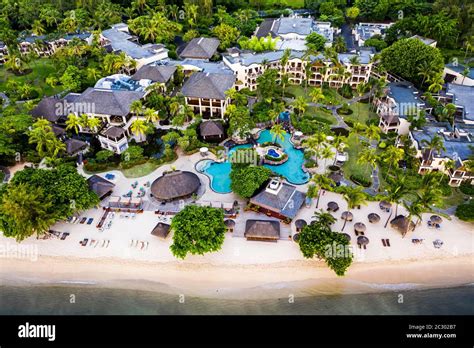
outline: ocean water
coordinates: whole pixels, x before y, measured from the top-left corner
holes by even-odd
[[[93,314],[114,315],[167,315],[180,314],[193,315],[197,314],[212,315],[245,315],[373,315],[377,314],[388,315],[474,315],[474,289],[472,285],[452,288],[421,290],[403,290],[403,303],[399,303],[399,291],[367,294],[341,295],[320,295],[295,298],[293,303],[289,303],[288,298],[255,300],[231,300],[188,297],[181,304],[179,296],[149,291],[145,291],[99,288],[85,285],[59,286],[43,285],[39,286],[0,286],[0,315],[89,315]],[[75,295],[75,303],[70,303],[71,294]]]

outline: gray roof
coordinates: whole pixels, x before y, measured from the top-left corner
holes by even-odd
[[[127,116],[130,112],[130,106],[134,101],[139,100],[144,96],[144,92],[133,91],[117,90],[101,89],[89,88],[81,94],[75,101],[77,103],[89,103],[85,105],[94,105],[94,112],[98,114],[121,116]]]
[[[273,32],[271,31],[273,24],[275,20],[274,18],[266,18],[260,25],[257,29],[255,33],[255,36],[259,38],[261,37],[265,37],[269,34],[273,37],[274,37],[278,36]]]
[[[412,136],[418,144],[418,148],[422,149],[424,147],[421,144],[423,140],[429,141],[436,135],[440,136],[444,143],[446,150],[442,150],[439,157],[445,157],[453,159],[459,158],[465,160],[469,158],[472,153],[472,151],[470,147],[474,145],[474,128],[468,127],[463,125],[462,129],[470,134],[469,137],[462,137],[460,138],[448,137],[441,132],[447,132],[447,128],[440,125],[429,125],[424,127],[420,130],[415,130],[411,131]]]
[[[57,121],[60,117],[65,116],[63,108],[58,106],[62,105],[62,100],[56,97],[45,97],[38,103],[36,107],[32,109],[30,113],[33,117],[38,118],[44,118],[53,123]]]
[[[125,53],[132,58],[137,59],[148,58],[153,56],[154,54],[152,51],[145,48],[134,42],[130,41],[133,37],[131,35],[113,28],[102,31],[102,35],[109,40],[114,51],[119,51]]]
[[[175,66],[165,65],[145,65],[138,70],[130,79],[135,80],[148,79],[154,82],[167,83],[173,75],[177,69]]]
[[[64,142],[66,146],[66,151],[68,155],[73,155],[87,147],[87,143],[83,141],[75,139],[68,139]]]
[[[430,45],[436,42],[436,40],[429,38],[424,37],[419,35],[415,35],[409,38],[412,39],[417,39],[424,43],[424,44],[429,45]]]
[[[278,221],[262,220],[247,220],[245,230],[244,236],[250,239],[273,240],[278,240],[280,237],[280,224]]]
[[[101,133],[104,135],[111,138],[118,138],[122,137],[125,133],[125,131],[123,128],[115,126],[112,126],[110,127]]]
[[[225,92],[233,87],[235,82],[235,76],[226,74],[216,74],[200,72],[196,72],[190,76],[188,80],[184,84],[181,91],[184,96],[191,97],[201,98],[218,99],[222,100],[226,98]]]
[[[57,137],[65,134],[66,132],[66,130],[65,129],[58,126],[54,124],[52,124],[52,130],[53,132]]]
[[[170,231],[170,225],[165,223],[159,222],[153,229],[151,233],[153,235],[160,238],[165,239],[168,235]]]
[[[228,68],[222,61],[218,62],[211,62],[195,59],[186,59],[182,60],[171,60],[167,62],[170,65],[177,66],[181,66],[190,65],[195,67],[199,70],[203,72],[216,73],[234,75],[233,71]]]
[[[308,35],[312,32],[313,21],[311,18],[291,17],[284,17],[275,21],[273,28],[273,31],[279,35],[291,33],[295,33],[301,35]]]
[[[426,104],[418,97],[419,93],[411,84],[405,83],[391,83],[387,86],[389,87],[389,91],[388,95],[395,100],[395,107],[394,111],[398,116],[405,117],[409,113],[412,108],[417,108],[417,106],[423,106]]]
[[[181,57],[186,58],[205,59],[209,59],[215,54],[220,43],[219,39],[213,38],[207,38],[202,37],[198,38],[195,38],[190,41],[182,51],[180,54]]]
[[[294,218],[304,202],[306,197],[305,194],[299,191],[293,186],[286,183],[281,183],[282,187],[277,194],[272,193],[264,189],[251,198],[250,202],[276,212],[288,218]]]
[[[200,124],[200,132],[201,136],[222,136],[224,133],[224,128],[221,122],[217,121],[205,121]]]
[[[87,179],[87,182],[89,186],[89,189],[96,193],[99,198],[101,199],[112,192],[115,186],[113,183],[97,175],[93,175]]]
[[[474,86],[467,86],[448,83],[447,86],[447,92],[454,96],[453,100],[453,104],[454,104],[463,108],[463,119],[466,119],[470,121],[474,121]]]
[[[468,73],[467,78],[474,79],[474,68],[468,67],[460,64],[456,64],[451,63],[447,64],[446,63],[445,67],[454,71],[457,73],[462,74],[466,68],[467,68],[469,72]]]

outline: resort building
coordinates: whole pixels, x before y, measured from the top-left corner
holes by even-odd
[[[137,69],[141,68],[144,65],[168,58],[168,51],[163,44],[154,44],[140,45],[136,36],[132,36],[129,32],[128,26],[123,23],[119,23],[106,30],[101,33],[100,40],[101,45],[110,53],[118,53],[123,52],[137,63]]]
[[[446,82],[455,84],[459,85],[470,86],[474,86],[474,68],[470,68],[470,67],[459,64],[450,63],[445,65],[443,73],[443,77]]]
[[[9,54],[7,45],[3,42],[0,41],[0,65],[5,63],[8,55]]]
[[[157,84],[161,85],[164,91],[166,91],[168,87],[173,80],[174,79],[174,75],[177,69],[175,66],[165,65],[144,65],[133,75],[131,76],[131,80],[137,82],[141,85],[146,85]]]
[[[111,195],[114,189],[115,185],[115,184],[105,179],[98,175],[93,175],[87,179],[87,182],[90,190],[96,193],[100,200],[102,200]]]
[[[57,51],[56,50],[69,44],[72,40],[77,39],[85,42],[91,45],[93,37],[91,33],[87,32],[80,32],[74,33],[67,34],[61,37],[54,37],[42,35],[40,36],[33,35],[31,36],[25,36],[18,39],[18,43],[19,49],[21,54],[25,54],[34,52],[41,57],[45,57],[50,56]]]
[[[199,132],[204,141],[215,141],[219,142],[223,140],[225,136],[225,132],[224,127],[221,121],[215,121],[209,120],[211,121],[206,121],[202,122],[199,126]]]
[[[193,59],[208,60],[212,58],[216,54],[220,41],[215,38],[209,38],[201,37],[199,38],[195,38],[190,41],[179,54],[180,57],[184,59],[188,58],[189,59]]]
[[[380,117],[379,126],[384,134],[392,131],[401,134],[408,134],[410,124],[407,118],[410,115],[418,115],[420,111],[425,111],[425,104],[419,97],[419,93],[411,84],[403,82],[389,83],[385,95],[381,98],[374,100],[374,104],[376,107],[376,112]]]
[[[76,156],[83,153],[87,152],[89,145],[88,143],[81,140],[75,139],[68,139],[63,142],[66,146],[66,154],[69,156]]]
[[[280,237],[280,224],[278,221],[262,220],[247,220],[246,223],[244,236],[245,236],[247,240],[260,241],[269,241],[276,242]]]
[[[265,19],[256,30],[254,34],[257,38],[270,36],[274,38],[280,38],[277,42],[277,49],[280,50],[289,49],[301,51],[305,51],[306,47],[305,40],[307,36],[313,32],[315,32],[326,38],[326,46],[330,47],[332,45],[334,32],[335,31],[330,22],[325,22],[315,21],[310,17],[306,18],[295,15],[289,17],[273,18]]]
[[[424,127],[420,130],[414,130],[410,132],[410,136],[418,153],[417,157],[420,158],[420,164],[419,173],[422,174],[433,171],[441,171],[447,174],[450,179],[449,184],[453,186],[459,186],[463,180],[470,181],[474,185],[474,173],[468,172],[463,163],[472,155],[472,151],[471,147],[474,146],[474,127],[470,126],[456,127],[453,132],[450,125],[445,123],[434,123]],[[442,138],[444,144],[445,150],[438,152],[433,149],[427,148],[424,143],[425,141],[429,142],[434,136],[438,136]]]
[[[102,148],[107,149],[115,153],[120,154],[125,151],[128,147],[128,140],[126,132],[124,128],[116,126],[109,126],[101,131],[98,135],[98,139],[100,142]]]
[[[253,91],[257,89],[257,80],[258,76],[262,75],[266,69],[277,69],[281,75],[287,74],[291,84],[302,84],[306,78],[306,65],[311,63],[311,73],[308,80],[308,85],[318,87],[327,82],[331,88],[339,88],[344,84],[348,84],[354,89],[358,84],[368,82],[372,67],[372,54],[370,50],[361,50],[357,53],[353,54],[338,54],[337,58],[337,62],[325,59],[322,55],[312,56],[304,60],[304,53],[299,51],[291,51],[290,57],[285,67],[281,66],[281,61],[284,51],[275,51],[255,54],[247,52],[243,52],[237,49],[233,48],[227,54],[223,55],[223,61],[234,73],[237,79],[236,88],[239,90],[244,88],[248,88]]]
[[[369,39],[375,35],[380,35],[383,37],[385,33],[385,30],[389,28],[393,23],[366,23],[362,22],[357,24],[356,24],[352,32],[354,36],[355,41],[358,46],[364,46],[365,41]]]
[[[305,201],[306,195],[296,189],[296,187],[276,179],[272,179],[265,188],[250,199],[250,206],[255,207],[258,211],[267,215],[273,217],[289,222],[294,218]]]
[[[433,96],[439,100],[442,104],[453,103],[456,107],[455,122],[470,125],[474,125],[474,86],[470,86],[447,83],[445,88],[441,93]]]
[[[196,72],[202,72],[220,74],[233,74],[232,70],[229,69],[222,61],[218,62],[210,62],[205,60],[193,59],[186,59],[182,60],[173,60],[165,61],[165,65],[176,66],[174,67],[180,66],[184,74],[188,76]]]
[[[137,80],[127,75],[123,74],[115,74],[100,79],[95,83],[94,89],[116,90],[144,92],[146,96],[149,92],[148,88],[152,85],[152,81],[149,79],[143,79]]]
[[[151,197],[161,202],[168,202],[188,198],[197,193],[201,185],[199,177],[193,172],[176,170],[174,171],[166,172],[152,183],[151,188]]]
[[[198,72],[191,75],[185,82],[181,90],[181,92],[185,98],[186,104],[192,108],[195,113],[200,115],[203,119],[223,118],[227,107],[230,102],[230,98],[227,97],[226,93],[229,89],[234,88],[235,82],[235,75]]]
[[[410,39],[417,39],[424,43],[425,45],[433,47],[436,47],[437,43],[437,41],[433,39],[428,38],[417,35],[413,35],[415,36],[410,37]]]

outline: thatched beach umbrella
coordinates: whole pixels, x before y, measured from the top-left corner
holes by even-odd
[[[298,243],[299,241],[300,234],[299,233],[295,233],[292,238],[293,238],[293,241]]]
[[[224,221],[224,223],[228,230],[232,231],[235,226],[235,224],[236,224],[234,220],[228,219]]]
[[[415,224],[405,216],[403,215],[399,215],[390,221],[391,226],[401,232],[403,237],[405,236],[408,231],[413,231],[415,228]]]
[[[154,228],[151,233],[153,235],[157,237],[162,239],[166,239],[170,231],[170,225],[165,223],[159,222]]]
[[[432,215],[430,218],[431,222],[438,224],[439,224],[443,221],[441,217],[437,215]]]
[[[359,236],[357,239],[357,244],[361,245],[365,245],[369,244],[369,239],[365,236]]]
[[[365,232],[366,230],[366,225],[360,222],[356,222],[358,223],[354,224],[354,230],[357,232]]]
[[[307,222],[306,221],[302,219],[299,219],[295,221],[295,227],[299,230],[303,228],[303,227],[307,225]]]
[[[392,204],[390,202],[383,200],[379,203],[379,205],[380,209],[385,210],[387,210],[391,208]]]
[[[349,234],[345,233],[343,233],[344,237],[349,241],[351,241],[351,236]]]
[[[376,223],[380,221],[380,216],[378,214],[374,213],[370,213],[368,216],[368,219],[370,223]]]
[[[352,221],[353,219],[353,215],[352,213],[348,211],[344,211],[341,215],[341,217],[344,221],[344,224],[341,230],[342,231],[343,231],[347,222],[348,221]]]
[[[338,204],[336,202],[332,201],[330,202],[329,202],[327,206],[327,210],[330,211],[336,212],[339,208]]]

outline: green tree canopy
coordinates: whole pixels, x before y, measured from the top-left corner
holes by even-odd
[[[268,180],[272,174],[271,170],[265,167],[261,166],[250,165],[243,168],[233,166],[230,176],[231,182],[231,187],[232,191],[243,198],[248,198],[252,197],[255,192]]]
[[[224,222],[224,215],[223,210],[210,207],[203,207],[195,205],[188,205],[174,217],[171,224],[171,228],[174,232],[173,239],[173,243],[170,248],[172,252],[176,257],[184,259],[188,253],[195,255],[202,255],[208,252],[214,252],[220,250],[224,241],[226,228]]]

